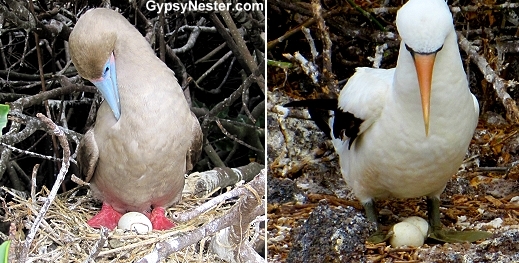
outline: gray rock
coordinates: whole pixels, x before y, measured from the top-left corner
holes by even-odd
[[[296,228],[292,234],[294,238],[291,249],[286,262],[366,262],[364,255],[365,247],[364,243],[370,232],[375,230],[375,224],[369,222],[361,212],[352,207],[344,207],[333,208],[328,205],[326,201],[322,201],[313,211],[310,216],[300,227]]]

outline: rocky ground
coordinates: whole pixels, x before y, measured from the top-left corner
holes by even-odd
[[[482,155],[496,145],[505,142],[500,147],[508,148],[519,139],[516,135],[504,134],[499,136],[497,131],[485,126],[490,125],[482,119],[464,164],[448,184],[442,198],[442,223],[452,229],[482,229],[494,233],[491,239],[472,244],[436,244],[429,239],[421,248],[393,248],[386,244],[369,244],[364,242],[375,227],[365,218],[362,207],[351,194],[340,174],[336,156],[323,135],[311,121],[282,115],[276,112],[281,102],[279,92],[272,92],[269,96],[271,106],[268,115],[269,135],[268,139],[270,171],[268,182],[268,253],[270,262],[491,262],[515,262],[519,260],[519,212],[517,172],[508,165],[497,167],[477,167]],[[402,200],[381,200],[376,203],[381,210],[383,224],[391,225],[406,217],[415,215],[426,218],[426,204],[423,198]]]

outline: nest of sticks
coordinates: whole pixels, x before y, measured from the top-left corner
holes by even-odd
[[[151,253],[156,244],[176,236],[184,235],[197,228],[211,222],[216,218],[221,217],[230,211],[236,201],[225,200],[206,212],[201,214],[186,222],[178,223],[175,228],[165,231],[153,231],[147,234],[138,234],[134,232],[117,229],[113,231],[94,229],[87,225],[87,220],[96,214],[100,209],[100,203],[92,197],[88,186],[80,186],[56,196],[45,215],[30,247],[26,262],[134,262]],[[20,253],[24,244],[26,230],[30,229],[49,194],[49,190],[45,188],[41,191],[31,196],[9,188],[2,187],[3,193],[1,198],[5,215],[5,221],[11,222],[9,237],[2,238],[11,240],[10,258]],[[208,251],[209,236],[198,241],[167,257],[166,262],[225,262],[215,254]],[[185,211],[190,211],[200,206],[211,198],[214,191],[203,197],[197,197],[191,193],[184,193],[182,201],[175,206],[167,210],[168,216]],[[253,231],[249,231],[251,239]]]

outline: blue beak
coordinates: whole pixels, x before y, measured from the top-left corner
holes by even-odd
[[[99,89],[108,105],[109,105],[116,119],[119,120],[121,112],[120,103],[119,93],[118,89],[116,73],[115,60],[113,52],[110,57],[106,63],[103,70],[103,74],[101,78],[94,80],[90,81]]]

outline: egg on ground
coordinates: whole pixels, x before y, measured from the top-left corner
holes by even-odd
[[[407,218],[406,217],[403,221],[403,222],[407,222],[412,224],[419,228],[425,238],[427,237],[428,233],[429,226],[428,222],[424,219],[420,217],[416,216],[412,216]]]
[[[417,247],[424,244],[425,239],[419,227],[415,226],[415,225],[408,222],[402,222],[395,224],[392,228],[393,235],[391,236],[390,241],[391,246],[395,247],[408,246],[413,246]]]

